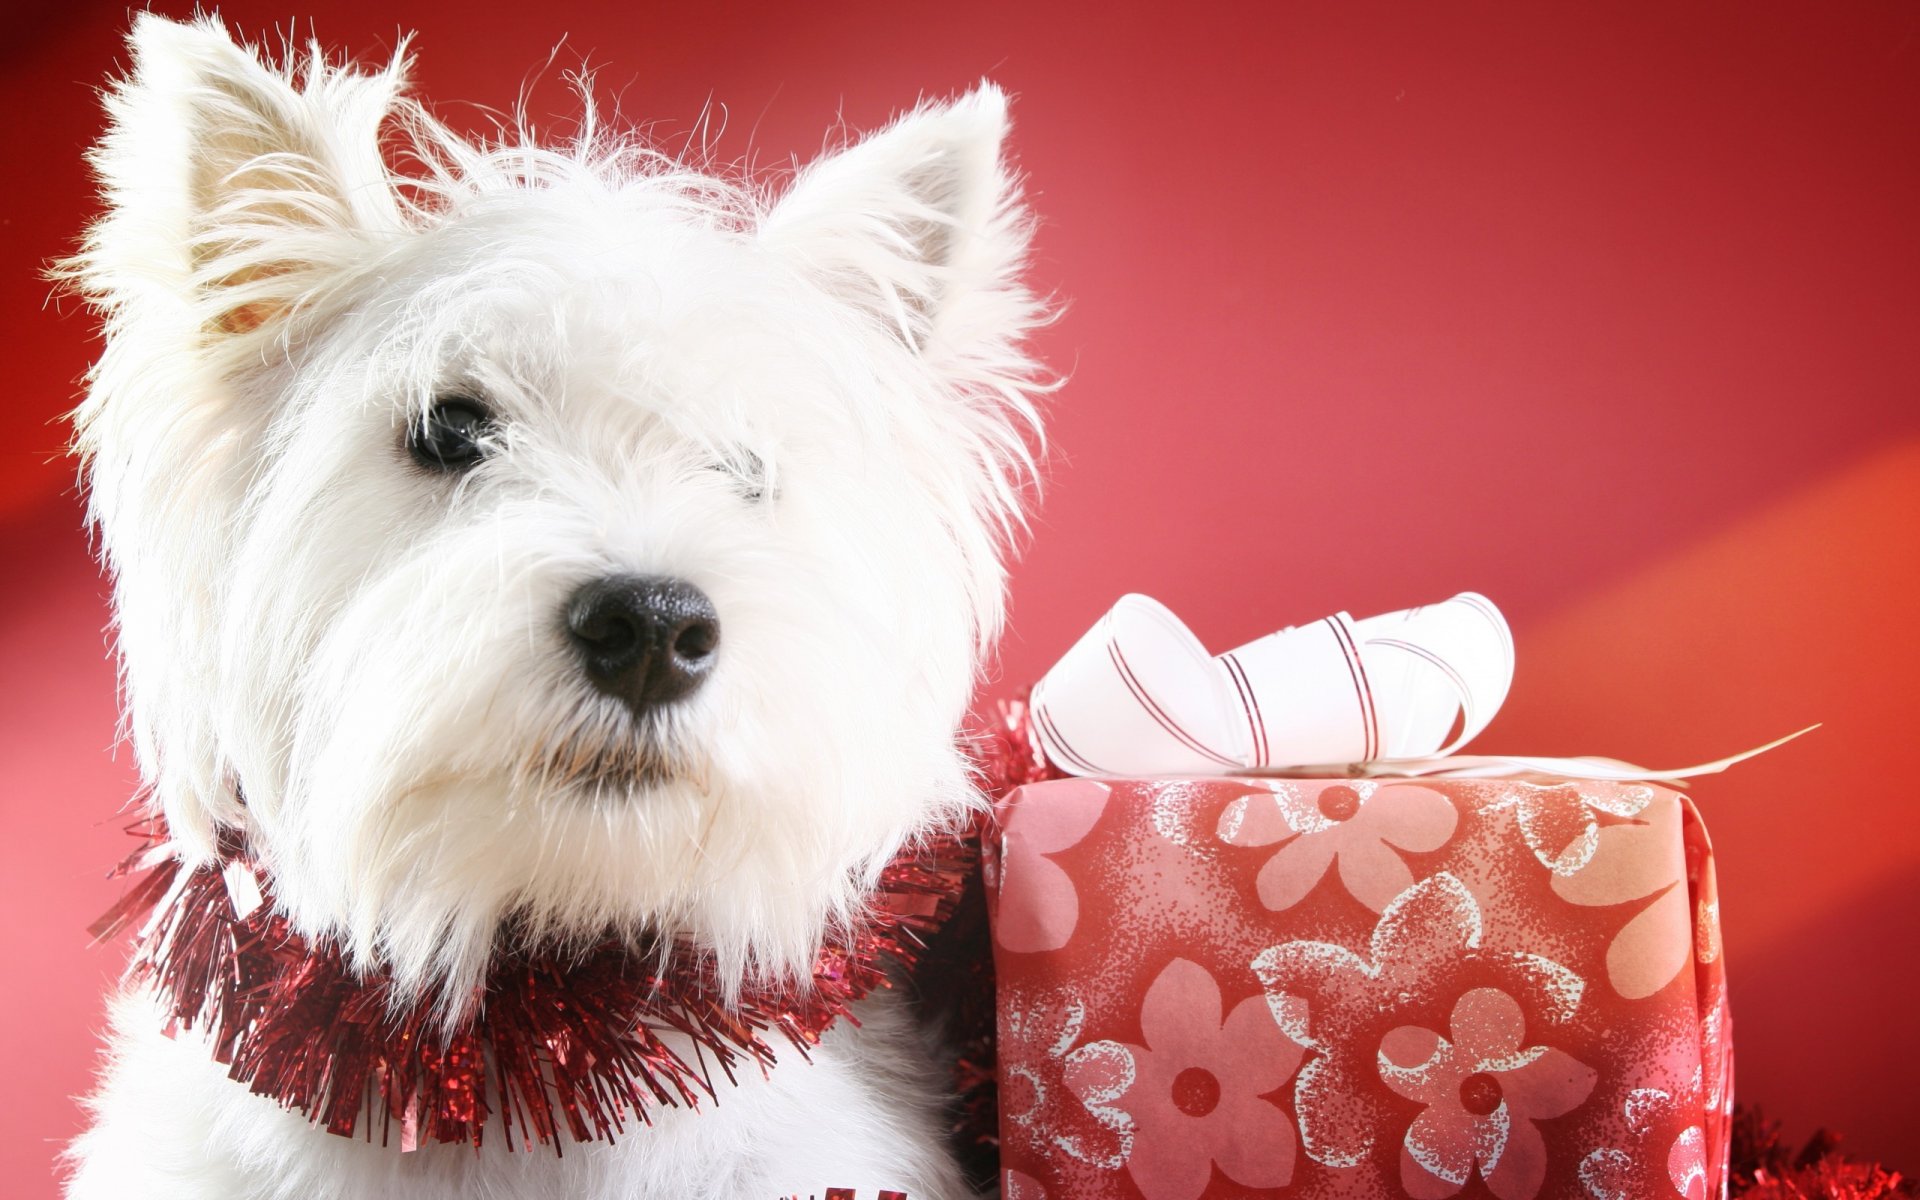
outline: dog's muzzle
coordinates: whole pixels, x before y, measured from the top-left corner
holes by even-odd
[[[636,716],[683,698],[698,688],[717,660],[719,622],[713,603],[701,590],[683,580],[653,576],[611,576],[587,582],[574,592],[565,610],[567,630],[587,676],[596,689],[625,703]]]

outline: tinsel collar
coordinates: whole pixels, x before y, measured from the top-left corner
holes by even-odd
[[[188,872],[167,848],[165,829],[155,821],[135,830],[147,843],[121,867],[138,880],[93,929],[102,939],[137,921],[145,921],[132,970],[167,1006],[169,1035],[184,1027],[200,1031],[231,1078],[339,1135],[415,1147],[430,1141],[478,1145],[496,1112],[510,1146],[561,1145],[561,1131],[572,1141],[611,1140],[661,1107],[696,1107],[741,1069],[770,1070],[780,1039],[805,1054],[859,1000],[887,982],[889,967],[911,968],[930,935],[950,912],[975,861],[977,842],[952,835],[908,849],[886,868],[856,927],[832,931],[806,982],[748,990],[729,1006],[705,957],[682,945],[642,947],[611,939],[584,955],[503,954],[492,964],[472,1016],[450,1033],[441,1031],[442,996],[396,997],[390,976],[349,970],[337,943],[301,937],[274,905],[270,882],[242,841],[229,839],[219,863]]]

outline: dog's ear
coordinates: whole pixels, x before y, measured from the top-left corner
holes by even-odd
[[[1036,319],[1037,307],[1018,281],[1030,234],[1030,220],[1002,153],[1009,125],[1006,96],[990,82],[984,84],[953,103],[921,106],[881,131],[806,167],[762,223],[761,238],[835,293],[871,311],[937,364],[954,356],[973,357],[1022,333]]]
[[[92,153],[105,203],[80,252],[58,272],[106,314],[106,338],[86,399],[75,412],[75,449],[86,460],[91,510],[116,579],[116,610],[130,727],[154,806],[165,813],[175,841],[201,860],[215,854],[216,827],[245,821],[216,733],[213,700],[222,687],[215,598],[257,464],[255,453],[268,412],[230,377],[242,364],[272,361],[259,342],[290,330],[288,313],[366,259],[382,238],[406,227],[378,145],[382,122],[394,106],[401,82],[399,66],[371,76],[326,63],[315,50],[286,69],[271,69],[209,17],[182,25],[143,13],[130,33],[131,71],[107,92],[108,129]]]
[[[383,72],[368,75],[328,63],[316,48],[275,70],[233,39],[213,16],[181,24],[143,12],[129,35],[133,68],[106,96],[110,126],[91,156],[101,181],[105,210],[70,269],[84,292],[114,315],[135,306],[143,322],[165,321],[191,337],[243,333],[270,325],[364,247],[367,237],[402,229],[401,213],[381,157],[379,130],[402,85],[403,58]]]

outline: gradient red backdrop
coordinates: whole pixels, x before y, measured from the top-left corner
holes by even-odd
[[[1050,488],[1014,585],[1014,627],[988,695],[1028,681],[1122,590],[1159,595],[1217,647],[1343,607],[1362,615],[1478,588],[1513,617],[1521,660],[1512,701],[1481,747],[1544,753],[1603,752],[1653,764],[1708,759],[1819,719],[1820,733],[1695,789],[1719,844],[1741,1093],[1804,1134],[1819,1120],[1850,1131],[1854,1147],[1912,1170],[1920,1031],[1910,1016],[1920,965],[1920,839],[1908,767],[1920,645],[1912,629],[1920,572],[1920,12],[1903,1],[1820,6],[1273,3],[1232,7],[1016,3],[851,5],[309,0],[298,12],[329,44],[376,58],[417,27],[420,86],[433,97],[507,107],[532,79],[536,113],[565,107],[557,69],[590,60],[626,115],[684,134],[710,102],[725,120],[715,150],[774,166],[812,150],[836,116],[866,128],[914,100],[991,76],[1017,94],[1015,145],[1043,220],[1034,277],[1072,302],[1044,347],[1073,377],[1057,406]],[[117,810],[134,782],[116,730],[101,580],[90,563],[60,423],[93,347],[89,322],[34,274],[65,249],[92,206],[80,156],[101,120],[91,89],[123,56],[124,5],[74,2],[11,15],[0,53],[7,183],[0,191],[0,309],[12,399],[0,409],[0,664],[0,889],[1,1193],[50,1196],[49,1157],[78,1126],[105,989],[124,950],[86,947],[83,926],[116,895],[100,870],[122,850]],[[228,21],[259,35],[289,15],[282,0],[226,4]]]

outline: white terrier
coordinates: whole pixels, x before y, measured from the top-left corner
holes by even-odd
[[[129,723],[143,774],[184,870],[205,869],[243,837],[290,929],[410,995],[475,995],[504,936],[562,948],[646,930],[698,948],[729,992],[802,976],[903,845],[970,812],[974,796],[956,732],[1003,607],[1003,550],[1031,471],[1039,374],[1020,343],[1045,313],[1019,280],[1029,223],[1001,154],[1007,104],[990,84],[822,158],[775,197],[593,131],[562,149],[457,137],[402,94],[404,62],[367,74],[309,52],[276,69],[209,18],[183,25],[143,14],[131,32],[132,70],[108,95],[111,127],[94,154],[107,206],[69,272],[105,316],[105,346],[77,421],[103,553],[112,570]],[[416,1151],[338,1135],[230,1078],[196,1028],[168,1036],[159,997],[136,977],[119,999],[92,1127],[70,1150],[72,1197],[767,1199],[843,1186],[945,1200],[965,1193],[940,1134],[941,1071],[927,1058],[907,1011],[877,995],[806,1058],[789,1050],[697,1107],[658,1107],[615,1139],[546,1147],[425,1143]]]

